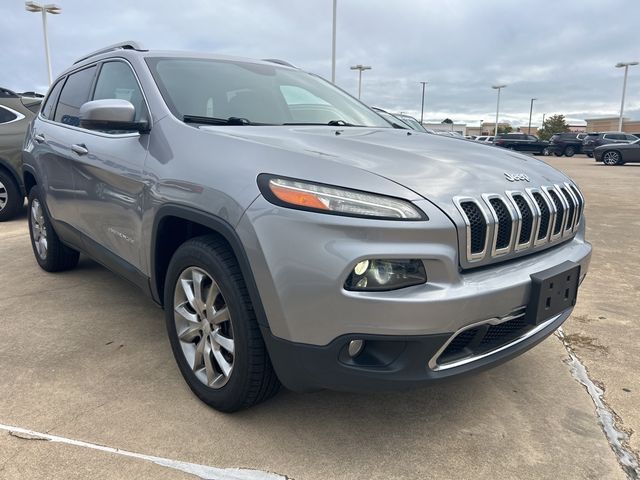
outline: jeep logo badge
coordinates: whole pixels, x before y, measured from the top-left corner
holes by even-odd
[[[529,178],[526,174],[522,173],[514,174],[510,174],[505,172],[504,174],[507,180],[511,182],[523,181],[530,182]]]

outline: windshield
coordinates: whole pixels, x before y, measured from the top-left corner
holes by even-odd
[[[238,61],[189,58],[170,58],[148,57],[146,61],[167,105],[176,117],[198,123],[199,118],[203,123],[206,118],[217,119],[233,119],[229,124],[241,125],[328,124],[391,128],[389,124],[378,115],[356,100],[321,78],[302,71],[272,65]]]
[[[414,118],[410,116],[404,115],[400,115],[399,118],[401,119],[412,128],[412,129],[417,131],[426,132],[426,129]]]
[[[395,128],[407,129],[411,129],[409,125],[408,125],[402,120],[390,113],[380,109],[375,109],[375,112],[386,120]]]

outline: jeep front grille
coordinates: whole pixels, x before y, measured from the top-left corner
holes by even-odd
[[[574,236],[581,220],[584,203],[582,195],[574,185],[567,183],[534,188],[528,188],[522,191],[508,191],[498,194],[484,194],[478,197],[455,197],[454,201],[465,221],[466,235],[464,248],[468,262],[478,262],[491,259],[512,253],[530,250],[542,245],[560,242]]]

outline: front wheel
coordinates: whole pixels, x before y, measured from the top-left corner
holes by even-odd
[[[17,185],[11,176],[4,171],[0,169],[0,222],[8,220],[16,216],[24,202],[24,198],[20,193],[20,191]]]
[[[57,235],[48,216],[43,200],[43,196],[39,186],[34,186],[29,193],[29,203],[28,218],[30,235],[32,247],[36,260],[40,267],[46,271],[51,272],[55,272],[67,270],[74,268],[77,264],[79,259],[79,252],[63,244]]]
[[[586,155],[590,158],[593,158],[594,157],[593,153],[587,153]]]
[[[621,165],[622,163],[622,158],[619,152],[618,152],[614,150],[612,150],[604,152],[602,159],[603,157],[603,163],[610,166]]]
[[[567,146],[564,151],[564,155],[567,157],[571,157],[575,155],[576,152],[574,147],[572,146]]]
[[[179,247],[171,260],[166,277],[164,299],[166,324],[172,349],[181,373],[191,390],[204,402],[220,411],[231,412],[246,408],[270,398],[277,392],[280,385],[269,358],[246,286],[236,260],[225,244],[215,236],[201,236],[188,241]]]

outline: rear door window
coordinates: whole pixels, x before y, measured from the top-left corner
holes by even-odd
[[[626,140],[626,136],[622,134],[605,134],[603,138],[609,140]]]
[[[7,123],[15,120],[18,118],[16,114],[9,110],[1,106],[0,107],[0,124]]]
[[[79,126],[80,122],[79,113],[80,107],[89,100],[90,93],[97,66],[93,66],[69,75],[61,91],[57,107],[55,111],[54,121],[73,126]]]

